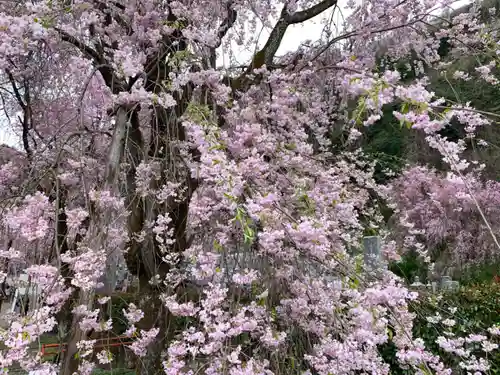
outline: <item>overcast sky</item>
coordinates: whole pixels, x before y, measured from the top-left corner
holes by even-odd
[[[6,144],[13,147],[17,147],[19,143],[18,141],[18,137],[12,133],[3,113],[0,113],[0,144]]]
[[[308,40],[318,40],[324,27],[324,19],[330,19],[340,28],[342,24],[342,20],[350,14],[345,8],[346,0],[339,0],[339,7],[335,12],[333,18],[331,18],[332,12],[327,12],[305,23],[291,26],[287,30],[281,45],[278,51],[278,55],[282,55],[288,52],[292,52],[302,43]],[[19,137],[12,132],[6,123],[7,121],[4,115],[0,111],[0,144],[4,143],[17,148],[20,147],[20,142]],[[238,62],[243,64],[249,60],[252,55],[252,51],[246,51],[240,48],[234,47],[235,55],[238,56]],[[218,61],[218,65],[229,66],[228,54],[223,51]],[[259,44],[263,45],[267,39],[269,31],[263,30],[260,36]],[[453,8],[457,8],[471,1],[468,0],[460,0],[453,3]]]

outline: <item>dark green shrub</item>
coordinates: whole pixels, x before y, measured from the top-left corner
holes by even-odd
[[[484,264],[477,266],[472,265],[466,268],[461,274],[456,277],[460,282],[460,283],[465,285],[474,284],[478,284],[491,282],[500,272],[500,262],[492,262],[485,265]]]
[[[464,286],[457,292],[444,294],[442,299],[422,295],[419,301],[413,304],[411,308],[416,315],[413,332],[414,337],[420,337],[425,341],[426,345],[434,354],[438,354],[444,361],[446,365],[453,369],[453,374],[465,374],[458,366],[457,358],[447,354],[440,349],[436,343],[436,339],[443,334],[446,329],[450,330],[458,336],[462,337],[472,333],[484,334],[489,327],[500,324],[500,284],[489,283]],[[408,373],[399,367],[395,356],[396,352],[394,345],[388,344],[380,347],[381,352],[385,359],[391,366],[391,374],[405,375]],[[435,315],[437,312],[444,318],[449,318],[456,321],[456,325],[452,328],[447,328],[440,324],[433,324],[428,322],[426,317]],[[491,366],[490,374],[500,374],[500,352],[490,353],[489,359]],[[452,313],[449,309],[457,309]]]
[[[124,333],[128,329],[128,324],[123,312],[124,308],[126,310],[130,303],[138,304],[138,298],[137,294],[119,292],[112,295],[110,301],[102,306],[104,317],[106,320],[111,317],[113,321],[113,334],[118,336]],[[101,296],[97,296],[98,299]]]
[[[391,263],[389,267],[390,271],[402,278],[407,282],[410,283],[414,282],[416,276],[419,276],[421,283],[426,281],[427,266],[422,260],[420,256],[414,251],[410,251],[402,256],[401,261]]]

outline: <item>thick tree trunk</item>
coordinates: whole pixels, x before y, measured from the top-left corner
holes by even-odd
[[[196,187],[196,181],[191,179],[190,172],[183,163],[177,143],[185,140],[184,130],[179,121],[191,99],[192,87],[189,83],[181,94],[174,92],[172,94],[177,102],[177,106],[168,110],[159,106],[155,106],[151,123],[152,130],[148,157],[162,160],[164,164],[162,179],[158,184],[163,184],[169,181],[184,182],[188,190],[184,202],[168,202],[160,206],[153,198],[146,200],[142,199],[136,194],[135,177],[136,166],[143,160],[142,148],[143,143],[137,115],[138,107],[131,110],[119,108],[116,115],[116,124],[106,166],[106,186],[111,187],[116,184],[119,166],[125,155],[129,166],[125,191],[121,191],[125,198],[126,207],[130,214],[128,218],[128,229],[130,240],[126,261],[129,271],[139,277],[145,295],[149,301],[145,310],[145,316],[141,325],[143,329],[160,328],[159,339],[153,344],[147,357],[141,360],[141,373],[154,373],[152,369],[161,369],[160,353],[165,346],[167,314],[159,299],[158,290],[147,282],[155,275],[165,276],[169,267],[161,260],[162,256],[151,234],[141,243],[134,241],[134,236],[143,231],[146,220],[154,221],[159,213],[168,213],[172,219],[172,225],[176,241],[174,246],[168,251],[180,253],[187,247],[186,232],[187,216],[190,199]],[[160,82],[168,79],[169,67],[164,60],[166,56],[185,49],[188,46],[180,33],[166,39],[161,52],[150,56],[146,65],[148,74],[146,86],[146,90],[157,94],[164,89]],[[78,361],[74,357],[76,353],[76,342],[86,337],[73,323],[74,331],[70,339],[61,375],[71,375],[78,365]],[[123,85],[116,85],[107,72],[100,70],[112,90],[123,91]],[[88,239],[100,237],[91,229],[98,230],[103,221],[90,222]],[[79,298],[82,303],[90,303],[89,298],[80,294]],[[176,19],[171,13],[168,18]],[[111,290],[111,282],[106,286]],[[184,171],[179,175],[178,170]]]
[[[138,233],[144,229],[145,223],[153,223],[159,214],[168,214],[172,220],[170,226],[173,230],[175,242],[166,252],[181,254],[187,247],[186,229],[189,203],[198,183],[191,178],[190,171],[184,163],[179,151],[179,142],[185,141],[186,137],[184,130],[179,120],[185,111],[192,95],[192,87],[186,87],[181,95],[177,93],[173,94],[178,104],[175,108],[167,109],[160,106],[154,106],[151,122],[151,137],[149,141],[148,159],[160,161],[162,165],[161,180],[152,182],[152,189],[157,189],[169,182],[181,182],[187,189],[183,201],[177,203],[172,200],[159,204],[154,196],[139,200],[135,193],[135,173],[131,173],[127,191],[127,204],[132,210],[129,220],[129,229],[131,241],[126,255],[127,267],[140,279],[141,294],[146,296],[146,303],[142,309],[145,315],[142,321],[138,323],[138,328],[148,330],[152,328],[158,328],[160,333],[148,349],[146,357],[138,359],[136,369],[138,374],[151,374],[162,373],[161,355],[171,337],[172,318],[161,302],[159,288],[148,283],[156,274],[163,280],[170,266],[161,260],[165,254],[161,252],[154,238],[153,234],[149,232],[145,240],[139,243],[133,240],[133,234]],[[167,74],[167,66],[158,67],[160,77]],[[160,86],[151,84],[147,87],[155,92]],[[132,165],[139,165],[137,159]]]
[[[144,313],[144,317],[137,325],[138,329],[148,330],[152,328],[159,328],[159,333],[155,339],[149,346],[145,357],[137,358],[136,365],[136,374],[145,375],[157,375],[164,373],[162,365],[162,353],[166,346],[168,336],[167,327],[169,326],[167,310],[160,300],[159,290],[150,286],[149,284],[145,284],[143,279],[141,283],[141,290],[144,290],[147,298],[141,307]]]
[[[138,128],[138,124],[133,124],[137,119],[136,108],[132,109],[121,107],[117,109],[116,124],[108,155],[104,185],[104,189],[107,189],[118,194],[118,174],[123,155],[128,130],[134,127]],[[87,335],[79,328],[78,321],[78,317],[74,316],[72,322],[72,331],[68,343],[60,375],[71,375],[77,371],[80,360],[77,355],[78,351],[77,344],[79,341],[87,339]],[[103,216],[95,215],[90,218],[89,228],[86,238],[87,246],[92,249],[105,248],[106,244],[106,235],[103,229],[108,225],[110,218],[106,215]],[[81,290],[77,292],[79,305],[85,305],[92,310],[94,299],[94,295],[93,291],[85,291]]]
[[[63,363],[60,374],[71,375],[77,372],[80,361],[77,355],[78,351],[77,344],[79,341],[87,339],[86,335],[79,327],[79,319],[77,316],[73,316],[71,333],[68,341]],[[89,293],[83,293],[80,291],[80,295],[78,301],[78,305],[85,305],[91,308],[93,300],[93,294]]]

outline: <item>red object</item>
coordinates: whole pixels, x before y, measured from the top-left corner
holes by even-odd
[[[500,284],[500,276],[499,275],[495,275],[494,278],[494,280],[495,282]]]
[[[99,349],[106,348],[115,347],[132,344],[134,342],[127,336],[117,336],[119,337],[101,338],[96,340],[97,342],[93,349]],[[52,355],[60,353],[65,352],[67,344],[63,343],[64,344],[42,344],[41,351],[41,355],[44,356]],[[55,348],[58,350],[53,351],[49,349]]]

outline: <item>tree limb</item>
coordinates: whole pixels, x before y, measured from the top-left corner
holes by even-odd
[[[94,1],[96,8],[103,12],[105,14],[109,14],[111,18],[115,20],[123,29],[127,31],[127,35],[131,35],[133,31],[129,24],[121,17],[119,15],[116,10],[112,9],[109,5],[113,5],[122,11],[126,9],[122,5],[120,8],[120,4],[113,2],[108,1],[107,3],[95,0],[97,1]]]
[[[332,7],[337,5],[337,0],[324,0],[308,9],[291,14],[289,13],[286,4],[283,8],[277,23],[275,25],[266,43],[262,49],[255,54],[250,64],[242,75],[233,81],[233,88],[239,88],[244,89],[248,84],[248,80],[247,76],[255,69],[259,69],[264,65],[268,66],[272,65],[273,60],[284,36],[288,26],[304,22],[311,19]]]
[[[24,112],[26,105],[23,100],[21,95],[16,84],[15,78],[14,77],[10,70],[6,69],[6,73],[13,89],[14,91],[14,93],[19,105],[20,105]]]
[[[68,42],[72,44],[76,47],[90,59],[102,63],[102,57],[93,49],[87,45],[71,35],[64,31],[58,28],[53,28],[58,32],[61,37],[62,41]]]
[[[287,19],[290,25],[293,24],[301,23],[313,18],[318,15],[337,4],[337,0],[324,0],[319,3],[306,10],[297,12],[293,14],[288,16]]]
[[[221,45],[222,41],[223,38],[234,24],[237,18],[237,11],[232,8],[233,2],[234,1],[229,1],[226,6],[227,14],[228,12],[227,16],[219,27],[217,34],[217,37],[218,41],[215,47],[216,48],[217,48]]]
[[[57,31],[61,37],[62,40],[69,43],[73,45],[81,51],[85,56],[93,61],[94,65],[98,65],[100,67],[98,69],[105,81],[107,86],[112,90],[113,94],[117,94],[124,91],[125,87],[124,83],[119,79],[116,76],[111,66],[107,64],[103,56],[102,56],[96,51],[92,48],[87,45],[59,28],[55,28],[55,31]]]
[[[33,153],[29,144],[29,124],[31,116],[30,115],[31,111],[29,102],[25,102],[22,97],[13,75],[7,68],[6,72],[10,82],[16,98],[23,112],[23,119],[18,115],[18,119],[22,127],[22,138],[23,146],[27,155],[28,159],[32,159]],[[25,99],[29,100],[29,94],[25,87]]]

